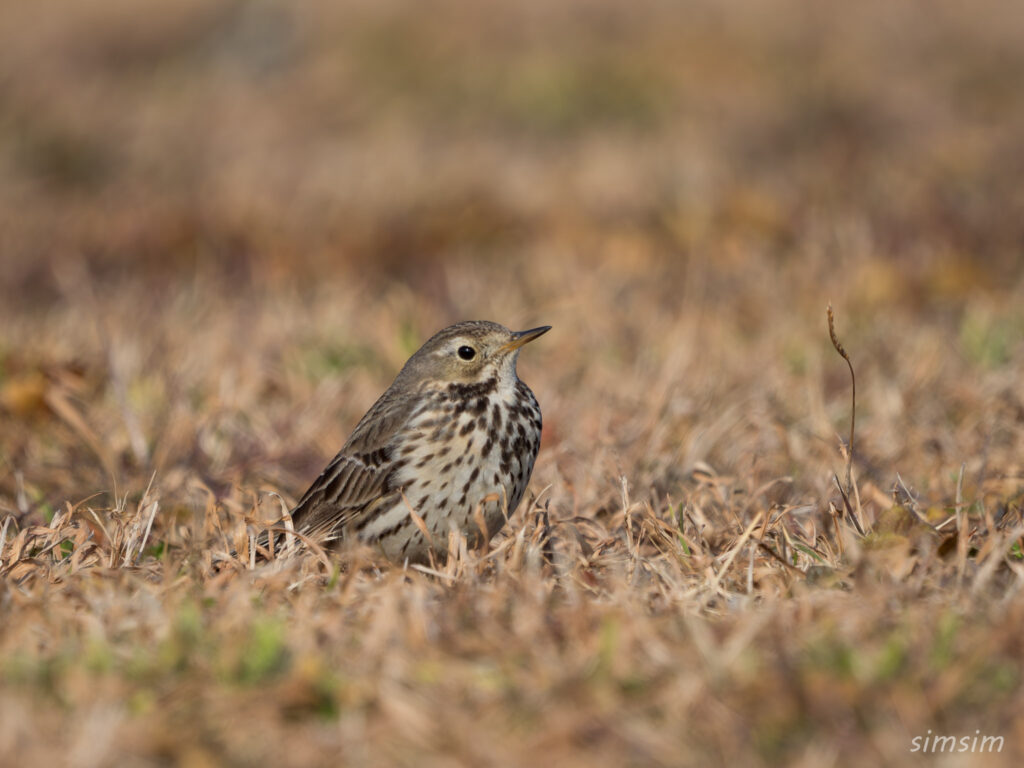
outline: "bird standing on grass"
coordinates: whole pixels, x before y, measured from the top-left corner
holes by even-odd
[[[451,529],[465,534],[471,547],[486,544],[518,506],[526,489],[539,448],[542,425],[541,411],[532,391],[517,377],[516,364],[520,348],[550,330],[549,325],[514,333],[498,323],[471,320],[451,326],[435,334],[406,363],[394,381],[360,421],[347,442],[303,496],[291,514],[296,531],[321,541],[357,538],[378,546],[391,561],[427,562],[431,550],[443,558]]]

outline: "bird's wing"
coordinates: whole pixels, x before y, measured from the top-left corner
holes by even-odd
[[[368,462],[368,457],[364,455],[353,455],[342,452],[335,457],[307,491],[291,514],[296,530],[317,537],[333,538],[364,510],[391,490],[387,484],[393,468],[387,463],[377,466]]]
[[[387,389],[360,420],[342,450],[361,453],[368,453],[383,449],[390,444],[391,440],[411,419],[421,398],[399,386],[399,380],[397,380]]]
[[[361,420],[346,444],[308,489],[291,513],[296,530],[318,537],[337,538],[343,529],[365,512],[372,513],[375,503],[383,497],[398,490],[391,482],[396,469],[393,459],[392,441],[414,413],[415,398],[395,397],[394,388],[389,388]]]

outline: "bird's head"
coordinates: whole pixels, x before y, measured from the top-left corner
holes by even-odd
[[[550,326],[543,326],[524,331],[514,332],[499,324],[486,321],[468,321],[453,325],[436,333],[409,359],[400,375],[431,383],[452,384],[473,384],[493,379],[499,382],[516,379],[516,360],[521,347],[550,330]]]

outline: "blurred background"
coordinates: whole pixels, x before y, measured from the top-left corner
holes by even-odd
[[[863,374],[864,460],[885,467],[910,456],[959,463],[984,443],[978,419],[1015,424],[1013,381],[1021,362],[1024,219],[1024,14],[1013,0],[860,3],[745,0],[737,3],[585,0],[487,5],[455,0],[416,4],[183,0],[142,9],[128,1],[5,3],[0,51],[0,405],[20,428],[7,432],[3,486],[8,501],[25,492],[49,504],[109,487],[112,476],[138,485],[156,469],[172,488],[175,468],[199,473],[208,483],[266,482],[296,495],[410,353],[436,329],[463,318],[487,318],[512,326],[556,326],[520,363],[548,413],[545,446],[570,458],[596,444],[613,450],[593,478],[604,488],[626,469],[644,483],[667,484],[697,461],[747,469],[761,450],[766,473],[798,473],[810,458],[832,457],[849,415],[847,374],[827,342],[824,305],[835,302],[841,335]],[[68,462],[68,445],[40,438],[48,430],[72,430],[84,460]],[[918,422],[943,427],[919,438],[902,430]],[[1005,394],[1005,413],[982,406]]]
[[[1020,514],[1024,471],[1024,16],[1020,0],[717,0],[303,1],[6,0],[0,35],[0,614],[0,763],[92,765],[333,765],[906,765],[914,736],[980,734],[1006,737],[1003,765],[1018,765],[1024,750]],[[411,353],[437,329],[466,318],[554,330],[524,350],[518,368],[544,409],[544,438],[526,502],[489,553],[455,579],[373,568],[296,557],[279,569],[213,568],[213,552],[244,551],[247,520],[274,518],[304,491]],[[870,536],[838,538],[831,513],[851,413],[849,372],[828,341],[827,302],[857,372],[856,484]],[[944,539],[892,502],[900,476],[923,518],[945,526]],[[542,569],[537,539],[550,529],[555,566]]]

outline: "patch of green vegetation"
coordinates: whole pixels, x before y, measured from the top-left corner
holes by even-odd
[[[38,509],[41,511],[45,524],[49,525],[53,520],[55,516],[55,510],[50,504],[44,501],[37,500]]]
[[[886,682],[896,679],[906,667],[909,656],[906,636],[902,631],[896,631],[889,635],[882,647],[874,658],[873,669],[873,676],[875,680]]]
[[[146,715],[154,710],[157,704],[156,696],[152,689],[143,687],[136,689],[128,699],[128,708],[129,712],[136,716]]]
[[[413,669],[413,675],[414,679],[425,684],[432,685],[437,683],[443,679],[444,675],[444,667],[439,661],[431,659],[418,662]]]
[[[112,670],[115,662],[114,650],[104,637],[93,636],[86,641],[83,661],[86,669],[95,674],[103,674]]]
[[[803,655],[803,663],[809,669],[814,669],[828,674],[842,680],[854,678],[856,666],[856,650],[829,632],[808,642]]]
[[[340,374],[351,369],[372,366],[378,362],[378,357],[370,347],[357,344],[314,344],[301,351],[301,368],[309,379],[316,380]]]
[[[677,538],[684,557],[690,557],[692,554],[691,550],[685,538],[682,534],[678,534]]]
[[[144,556],[158,560],[162,560],[166,552],[166,541],[159,541],[145,549]]]
[[[996,316],[993,312],[968,309],[962,318],[960,330],[960,344],[969,360],[978,366],[993,369],[1004,365],[1010,360],[1014,345],[1020,337],[1020,329],[1014,327],[1008,318]]]
[[[204,630],[202,613],[199,606],[196,602],[189,601],[182,604],[174,618],[172,630],[169,636],[160,646],[155,658],[156,664],[161,668],[179,671],[187,669],[193,655],[199,648],[203,638]],[[145,672],[153,665],[147,654],[137,659],[137,672]]]
[[[154,375],[134,377],[128,388],[127,396],[129,403],[135,412],[142,413],[156,409],[163,403],[167,402],[166,382],[162,377]]]
[[[38,660],[23,650],[15,650],[0,661],[0,679],[12,684],[24,684],[34,681],[37,672]]]
[[[808,567],[805,572],[806,583],[819,588],[832,589],[847,589],[848,585],[844,579],[842,572],[829,566],[820,564],[813,564]]]
[[[337,717],[341,709],[340,698],[342,683],[338,677],[328,672],[321,671],[314,679],[312,683],[313,700],[310,708],[313,713],[324,719],[331,719]]]
[[[632,697],[639,697],[645,694],[649,689],[651,680],[641,675],[633,673],[625,676],[617,682],[620,692],[624,695]]]
[[[824,559],[810,548],[798,542],[793,542],[793,547],[819,563],[825,563]],[[794,558],[794,565],[796,562],[796,558]]]
[[[812,731],[810,721],[798,712],[787,708],[777,708],[755,722],[751,733],[754,749],[767,764],[786,764],[790,762],[789,758],[797,752],[810,736]]]
[[[340,582],[340,576],[342,572],[341,562],[336,560],[333,564],[332,571],[326,585],[326,590],[332,590],[336,588]]]
[[[790,341],[785,346],[783,352],[783,358],[791,374],[798,376],[802,376],[806,375],[808,368],[808,358],[806,345]]]
[[[619,647],[620,626],[618,620],[612,617],[606,617],[602,623],[600,629],[597,662],[594,672],[595,676],[605,676],[611,673],[613,663]]]
[[[276,676],[287,668],[289,661],[289,654],[285,642],[285,624],[276,618],[257,617],[249,628],[237,671],[237,679],[243,684],[256,685]]]
[[[404,319],[399,326],[399,336],[398,341],[401,352],[404,357],[410,356],[419,349],[422,341],[414,325],[409,319]]]
[[[943,670],[953,661],[956,655],[955,651],[956,641],[962,622],[959,616],[951,611],[943,612],[938,622],[933,642],[928,655],[929,663],[932,668],[938,670]]]
[[[50,696],[59,697],[59,681],[62,680],[70,664],[77,658],[77,654],[70,654],[65,650],[48,655],[34,654],[27,651],[18,650],[12,653],[0,663],[0,679],[10,684],[33,689]]]
[[[510,687],[510,682],[507,676],[498,666],[491,662],[476,664],[473,668],[472,681],[474,688],[485,692],[498,693],[506,691]]]
[[[985,689],[997,691],[1001,693],[1012,693],[1018,689],[1021,678],[1021,670],[1019,662],[1015,662],[1008,660],[996,660],[989,664],[979,678],[979,682]]]
[[[908,541],[907,537],[896,532],[876,529],[868,533],[862,540],[862,545],[866,551],[870,551],[887,550],[896,547],[905,546]],[[882,522],[886,522],[883,518]]]
[[[957,692],[957,703],[971,710],[987,707],[1013,707],[1014,694],[1019,690],[1021,678],[1020,661],[999,656],[977,659],[971,666],[968,674],[964,675],[962,687]]]

